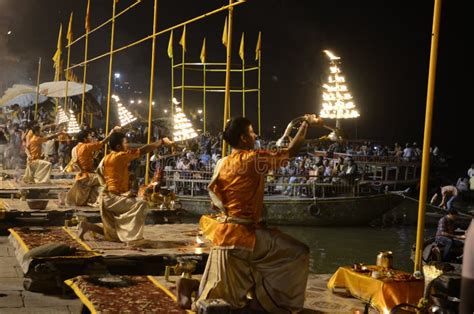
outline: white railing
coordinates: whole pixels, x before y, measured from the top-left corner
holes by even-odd
[[[265,195],[282,195],[290,197],[313,197],[350,196],[354,196],[359,195],[359,180],[352,178],[326,177],[325,178],[310,176],[306,176],[296,175],[292,176],[276,175],[265,175]],[[213,172],[202,171],[164,170],[164,177],[167,188],[175,192],[177,195],[204,196],[208,195],[207,188]]]

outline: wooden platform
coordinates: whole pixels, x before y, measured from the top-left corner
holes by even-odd
[[[46,208],[42,210],[34,209],[30,209],[26,201],[18,199],[0,199],[0,210],[3,208],[4,211],[12,213],[17,212],[71,212],[98,212],[99,210],[98,208],[89,206],[80,206],[64,205],[60,205],[59,200],[50,199]]]
[[[203,272],[211,244],[205,241],[204,246],[198,246],[196,240],[199,231],[197,224],[169,224],[167,225],[145,225],[145,238],[151,240],[139,248],[128,247],[124,244],[106,241],[100,238],[87,238],[82,242],[77,236],[77,232],[74,228],[58,227],[27,227],[10,229],[11,234],[9,239],[15,251],[15,255],[27,279],[35,281],[40,287],[43,282],[56,284],[75,276],[94,273],[105,273],[129,275],[163,275],[166,265],[175,266],[178,258],[195,260],[197,264],[197,272]],[[64,243],[79,250],[71,256],[59,256],[28,259],[25,255],[29,250],[47,243]]]
[[[61,206],[58,199],[50,199],[47,206],[44,210],[34,209],[30,209],[26,201],[18,199],[0,199],[0,234],[7,234],[7,229],[12,227],[33,226],[62,226],[65,224],[65,220],[70,219],[74,216],[84,217],[93,222],[100,222],[100,213],[98,208],[87,206]]]
[[[53,178],[74,178],[78,172],[63,172],[62,170],[58,169],[52,169],[51,176]],[[18,171],[13,169],[0,169],[0,174],[2,173],[7,174],[13,176],[17,175],[19,173],[24,174],[25,170],[26,169],[18,169]]]
[[[74,182],[74,178],[70,178],[66,179],[63,178],[59,179],[51,179],[51,183],[43,183],[27,184],[20,180],[19,181],[13,180],[8,180],[0,181],[0,194],[14,194],[22,192],[20,191],[33,190],[44,190],[57,191],[57,192],[61,191],[65,191],[69,190],[72,186]]]
[[[65,226],[65,220],[71,219],[74,216],[85,218],[90,222],[97,223],[101,222],[100,211],[98,207],[82,206],[60,205],[58,199],[50,199],[47,206],[44,210],[30,209],[25,201],[18,199],[0,199],[0,234],[8,234],[7,230],[14,227],[33,226]],[[181,216],[185,214],[185,210],[162,210],[156,206],[149,209],[146,220],[146,224],[177,223],[181,223]]]
[[[120,276],[121,279],[129,282],[130,286],[124,287],[104,287],[102,284],[98,283],[96,277],[80,276],[66,281],[66,284],[73,289],[74,293],[79,297],[84,306],[88,308],[92,313],[108,310],[114,313],[113,309],[118,308],[128,309],[131,305],[141,309],[145,312],[152,312],[159,311],[169,313],[183,313],[176,306],[176,282],[179,276],[171,276],[166,281],[164,276]],[[333,293],[326,287],[328,279],[330,278],[330,274],[311,274],[308,279],[303,313],[364,313],[365,304],[358,300],[344,293],[339,292]],[[110,295],[119,295],[122,297],[118,299],[111,298]],[[194,279],[201,280],[201,275],[193,275]],[[376,313],[375,309],[369,309],[369,313]],[[142,290],[140,294],[136,295],[136,289]]]

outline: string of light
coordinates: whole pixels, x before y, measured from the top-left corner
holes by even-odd
[[[360,116],[359,112],[355,109],[356,107],[353,101],[353,98],[346,84],[346,80],[340,68],[341,58],[333,54],[332,52],[326,50],[324,51],[330,60],[330,68],[329,66],[330,74],[327,83],[321,85],[324,89],[322,93],[322,100],[323,98],[322,108],[319,115],[323,118],[336,119],[344,119],[355,118]]]

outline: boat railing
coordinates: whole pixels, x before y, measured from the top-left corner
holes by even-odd
[[[395,164],[419,163],[419,161],[413,160],[407,160],[401,157],[395,156],[388,156],[366,155],[354,154],[346,153],[334,152],[331,158],[336,159],[340,157],[345,158],[350,158],[357,163],[371,163],[378,164],[376,163]],[[312,155],[326,158],[330,158],[330,154],[326,151],[315,151]]]
[[[291,175],[267,175],[264,177],[265,183],[265,195],[280,195],[288,197],[311,197],[316,198],[320,197],[353,196],[359,195],[360,191],[360,182],[358,178],[327,177],[323,178],[315,176]],[[164,175],[167,189],[174,191],[177,195],[202,196],[207,195],[207,187],[209,184],[212,176],[212,172],[206,171],[199,171],[165,170]]]

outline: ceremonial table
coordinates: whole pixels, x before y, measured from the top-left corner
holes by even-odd
[[[340,267],[331,278],[327,285],[329,289],[340,288],[346,288],[353,296],[368,302],[382,313],[387,313],[398,304],[405,303],[417,305],[419,300],[423,297],[424,287],[424,281],[416,279],[406,272],[390,269],[384,272],[381,267],[373,266],[368,266],[366,271],[356,271],[350,267]],[[384,275],[380,278],[374,278],[370,275],[373,271],[377,271]]]

